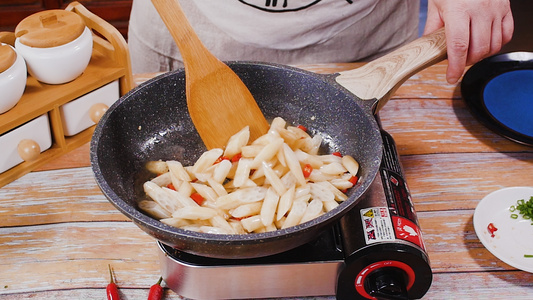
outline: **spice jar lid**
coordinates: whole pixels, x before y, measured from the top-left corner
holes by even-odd
[[[47,48],[54,47],[66,44],[78,38],[83,32],[85,28],[85,24],[82,17],[72,11],[59,10],[47,10],[36,13],[25,18],[18,24],[15,30],[15,35],[21,43],[27,46],[41,48]]]
[[[0,44],[0,73],[4,72],[12,66],[16,60],[17,55],[15,51],[9,45],[5,44]]]

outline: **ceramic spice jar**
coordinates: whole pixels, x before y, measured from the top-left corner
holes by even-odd
[[[0,43],[0,114],[4,113],[16,105],[24,93],[27,77],[27,71],[25,62],[23,58],[14,48],[7,44]]]
[[[34,14],[21,21],[15,29],[15,47],[22,55],[26,61],[29,73],[39,81],[50,84],[62,84],[73,80],[82,74],[89,62],[92,54],[93,39],[91,30],[85,26],[83,19],[76,13],[64,10],[46,10]]]

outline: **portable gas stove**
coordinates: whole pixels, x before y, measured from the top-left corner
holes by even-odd
[[[415,212],[399,160],[394,140],[387,132],[382,131],[384,151],[379,174],[357,205],[337,222],[331,229],[324,232],[314,241],[282,253],[266,257],[238,260],[208,258],[189,254],[159,243],[162,275],[168,287],[183,297],[197,299],[233,299],[256,298],[293,297],[335,295],[337,299],[420,299],[428,290],[432,281],[432,273]]]

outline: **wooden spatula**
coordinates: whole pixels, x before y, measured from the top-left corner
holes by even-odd
[[[268,132],[269,125],[250,92],[238,76],[224,63],[211,54],[202,43],[187,20],[177,0],[151,0],[174,39],[180,51],[184,62],[186,83],[186,95],[189,113],[194,124],[201,138],[208,149],[215,148],[222,148],[231,136],[246,126],[250,126],[250,141]]]

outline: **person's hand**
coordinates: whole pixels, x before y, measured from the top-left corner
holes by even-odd
[[[466,66],[474,63],[488,56],[493,55],[500,51],[501,47],[511,40],[514,29],[514,25],[509,0],[428,0],[428,6],[427,19],[424,34],[430,33],[444,26],[447,43],[448,67],[446,76],[449,83],[456,83],[462,75]]]

